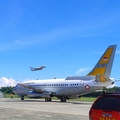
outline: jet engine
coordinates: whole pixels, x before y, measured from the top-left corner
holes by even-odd
[[[30,92],[26,95],[30,98],[43,98],[50,97],[50,94],[46,93],[42,94],[35,92],[31,91],[33,92]]]

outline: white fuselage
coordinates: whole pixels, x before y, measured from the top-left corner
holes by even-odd
[[[22,84],[28,85],[26,86],[31,86],[37,89],[39,89],[45,91],[46,91],[53,94],[55,96],[68,96],[81,95],[86,94],[92,92],[96,90],[102,89],[104,87],[110,86],[113,81],[101,82],[96,82],[95,79],[89,80],[73,80],[57,79],[50,79],[46,80],[38,80],[26,81]],[[19,85],[18,85],[14,88],[13,92],[19,95],[27,95],[27,94],[30,90],[30,89],[23,87]]]

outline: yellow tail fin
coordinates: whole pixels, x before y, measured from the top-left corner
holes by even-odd
[[[90,73],[86,74],[89,75],[97,76],[95,75],[99,74],[104,74],[108,77],[110,77],[110,75],[112,67],[113,62],[116,49],[116,46],[118,45],[110,45],[102,56],[98,62],[95,66]]]

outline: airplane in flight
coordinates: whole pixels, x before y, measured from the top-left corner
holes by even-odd
[[[47,67],[44,65],[41,66],[37,68],[30,67],[31,69],[31,71],[42,70],[44,70],[42,69]]]
[[[114,58],[117,45],[110,45],[101,57],[97,63],[91,71],[85,76],[71,76],[67,77],[64,79],[56,79],[38,80],[24,81],[23,83],[19,83],[14,87],[13,92],[18,95],[21,96],[21,100],[24,100],[24,96],[27,96],[31,98],[45,98],[45,101],[52,101],[52,97],[54,96],[60,99],[61,102],[66,102],[67,99],[79,97],[82,95],[93,92],[99,90],[104,89],[102,88],[110,86],[115,83],[113,79],[110,79],[110,75],[112,68]]]

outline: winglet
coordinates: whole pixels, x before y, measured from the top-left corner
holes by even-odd
[[[116,49],[117,45],[110,45],[101,57],[100,59],[90,73],[86,74],[89,75],[96,76],[98,74],[104,74],[108,77],[110,77],[110,75],[112,67],[113,62]]]

